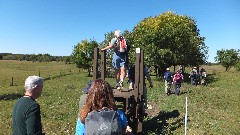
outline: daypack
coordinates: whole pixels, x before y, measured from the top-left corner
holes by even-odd
[[[196,78],[197,78],[197,73],[195,71],[191,71],[191,77]]]
[[[98,111],[94,111],[90,112],[86,118],[85,119],[85,125],[86,129],[85,131],[86,135],[122,135],[123,133],[121,125],[119,119],[119,115],[117,111],[113,110],[102,110]]]
[[[121,36],[119,37],[118,37],[116,42],[117,48],[120,53],[127,52],[129,51],[130,47],[127,42],[125,38]]]
[[[201,75],[202,77],[206,77],[206,72],[202,72]]]
[[[165,76],[164,77],[166,81],[171,81],[171,73],[169,72],[165,72]]]
[[[182,81],[182,77],[180,73],[176,73],[178,74],[175,74],[174,78],[175,80],[174,81],[178,83],[181,83]]]

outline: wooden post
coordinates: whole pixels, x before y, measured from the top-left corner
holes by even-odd
[[[93,67],[93,81],[97,79],[98,79],[98,60],[99,48],[94,48],[94,54]]]
[[[13,86],[13,77],[12,77],[10,86]]]
[[[106,74],[106,51],[102,51],[101,54],[101,79],[105,80]]]

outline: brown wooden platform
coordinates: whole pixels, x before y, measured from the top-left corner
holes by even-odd
[[[114,97],[117,98],[117,97],[130,98],[133,94],[134,96],[134,90],[132,90],[134,89],[130,90],[126,88],[121,89],[123,90],[113,89],[113,91]]]

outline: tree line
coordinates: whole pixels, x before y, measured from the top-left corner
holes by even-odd
[[[0,53],[0,60],[13,60],[26,61],[30,61],[37,62],[35,61],[42,62],[49,62],[53,61],[69,63],[71,62],[71,57],[69,56],[52,56],[49,54],[20,54],[4,53]]]

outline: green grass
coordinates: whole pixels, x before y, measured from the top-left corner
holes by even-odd
[[[185,99],[188,97],[188,121],[187,130],[189,135],[231,135],[240,134],[240,103],[240,96],[239,92],[240,84],[239,82],[240,78],[240,74],[232,69],[226,73],[221,66],[214,65],[216,66],[205,66],[206,70],[209,75],[209,84],[207,87],[199,86],[195,87],[190,85],[185,81],[181,89],[182,94],[179,96],[171,95],[167,97],[164,93],[164,82],[152,76],[154,83],[154,88],[148,90],[148,102],[155,108],[152,110],[148,110],[149,116],[144,119],[144,134],[165,134],[180,135],[184,134]],[[78,109],[79,98],[82,93],[82,89],[84,88],[91,77],[87,77],[87,73],[78,69],[73,65],[54,62],[46,63],[19,61],[0,61],[0,134],[7,135],[11,134],[11,117],[12,109],[18,98],[19,98],[23,95],[24,91],[23,87],[25,78],[30,75],[38,75],[40,70],[40,75],[46,78],[42,95],[37,101],[41,107],[42,122],[44,127],[44,132],[48,135],[74,135]],[[114,85],[114,78],[107,78],[110,84]],[[10,86],[12,79],[13,76],[15,86]]]

